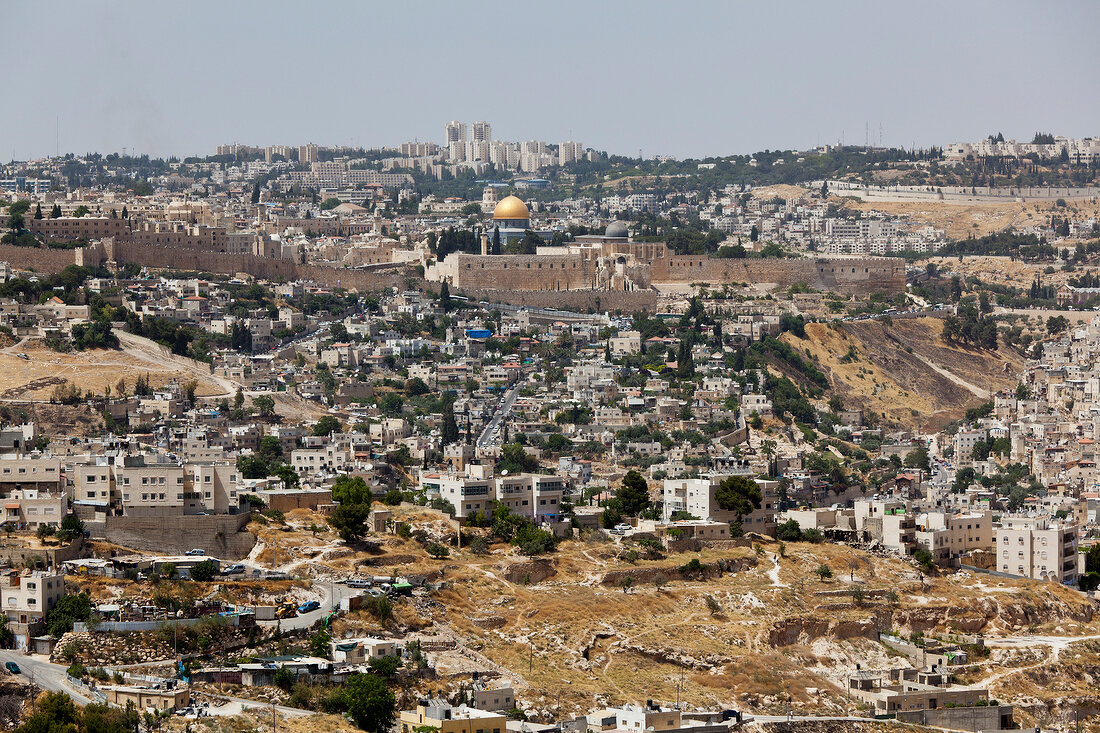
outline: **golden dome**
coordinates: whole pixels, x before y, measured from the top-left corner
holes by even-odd
[[[493,220],[529,220],[530,216],[529,209],[523,201],[514,195],[509,195],[498,203],[495,208],[493,214]]]

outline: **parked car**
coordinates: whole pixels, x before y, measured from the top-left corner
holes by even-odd
[[[298,607],[298,612],[304,614],[316,610],[321,607],[319,601],[310,601],[303,604]]]
[[[246,567],[242,564],[234,564],[229,566],[222,570],[223,575],[229,575],[242,574],[246,572]]]
[[[185,553],[188,556],[205,556],[205,550],[195,548],[190,550]]]
[[[359,579],[357,578],[348,580],[346,584],[350,588],[364,589],[371,587],[371,583],[369,580]]]
[[[12,674],[20,674],[21,670],[19,666],[13,661],[8,661],[4,665],[8,672]]]

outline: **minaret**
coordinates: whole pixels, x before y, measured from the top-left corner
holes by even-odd
[[[483,228],[480,235],[481,249],[481,254],[484,256],[489,254],[488,249],[488,238],[485,230]]]

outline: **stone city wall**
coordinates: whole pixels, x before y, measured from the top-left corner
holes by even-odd
[[[455,259],[455,279],[452,287],[466,289],[502,289],[540,291],[558,291],[591,288],[595,285],[595,263],[577,254],[547,255],[486,255],[456,254]]]
[[[30,247],[20,247],[12,245],[0,245],[0,261],[7,262],[15,269],[32,269],[37,272],[49,273],[58,272],[67,266],[76,263],[76,250],[66,250]]]
[[[632,313],[637,311],[656,312],[657,306],[657,292],[652,290],[624,291],[610,291],[585,289],[556,291],[511,289],[463,289],[454,293],[468,297],[472,300],[538,308],[552,308],[585,312],[589,310],[596,312],[615,312]]]
[[[666,280],[672,282],[746,282],[773,283],[784,288],[803,282],[815,290],[836,291],[861,295],[877,292],[896,293],[905,289],[905,264],[903,260],[891,258],[782,258],[713,259],[703,256],[677,256],[669,258]]]
[[[309,280],[334,287],[353,288],[360,290],[375,290],[391,287],[404,287],[405,279],[412,272],[399,265],[390,270],[359,270],[299,264],[290,260],[267,258],[244,254],[224,254],[128,242],[115,242],[107,246],[105,256],[119,263],[131,261],[148,266],[231,274],[242,272],[264,279]]]

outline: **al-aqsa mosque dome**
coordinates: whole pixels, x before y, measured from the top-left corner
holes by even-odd
[[[608,238],[628,238],[629,234],[627,226],[623,221],[613,221],[606,227],[604,236]]]
[[[493,213],[494,224],[502,228],[526,230],[530,227],[530,213],[526,204],[520,199],[514,195],[509,195],[497,204]]]

